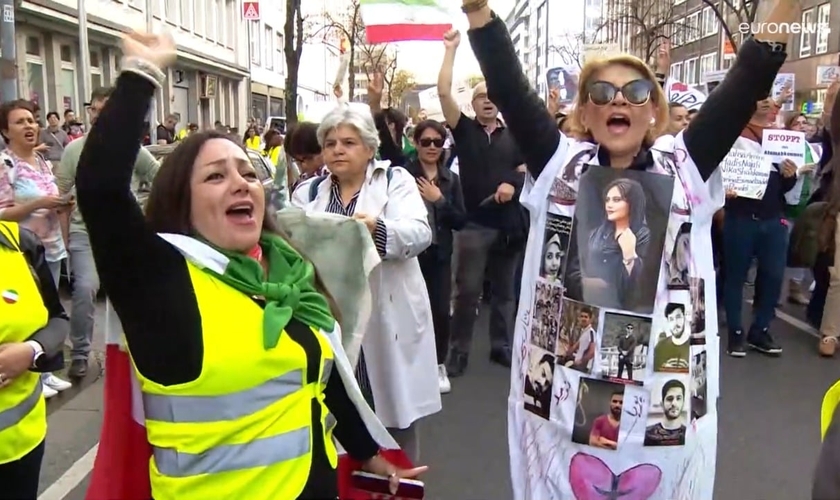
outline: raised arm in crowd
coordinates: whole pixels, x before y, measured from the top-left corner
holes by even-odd
[[[784,49],[787,35],[772,33],[756,33],[755,37],[747,38],[740,48],[737,59],[716,91],[712,93],[684,133],[684,140],[689,154],[697,165],[703,179],[708,179],[728,152],[751,117],[757,102],[769,94],[774,79],[786,56]],[[532,176],[537,177],[557,150],[561,137],[554,120],[546,111],[545,106],[526,78],[514,50],[512,41],[503,21],[486,5],[468,14],[470,42],[487,82],[489,97],[498,107],[526,158],[526,163]],[[603,166],[628,167],[640,151],[625,152],[613,151],[601,159]],[[796,21],[794,3],[782,0],[768,17],[767,22]],[[581,82],[581,92],[587,96],[591,82]],[[629,159],[619,159],[629,154]]]

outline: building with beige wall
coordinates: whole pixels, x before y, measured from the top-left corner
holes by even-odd
[[[178,113],[181,117],[179,129],[189,122],[198,124],[200,128],[210,128],[217,121],[232,127],[243,127],[248,117],[248,39],[239,0],[160,0],[150,2],[156,31],[168,30],[174,36],[178,49],[178,61],[168,71],[167,84],[157,96],[157,119],[162,120],[168,113]],[[89,96],[82,95],[83,77],[81,71],[76,0],[22,0],[16,11],[16,36],[19,89],[19,96],[37,102],[45,115],[48,111],[80,110]],[[126,29],[145,29],[145,9],[148,3],[143,0],[87,0],[89,50],[91,71],[89,88],[111,85],[116,79],[120,57],[119,38]]]

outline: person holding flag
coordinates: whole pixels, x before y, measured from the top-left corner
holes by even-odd
[[[176,57],[171,37],[132,33],[123,38],[121,70],[114,92],[88,136],[79,164],[76,183],[79,207],[87,223],[93,254],[103,284],[124,329],[125,345],[110,332],[106,356],[105,417],[87,500],[246,498],[263,499],[323,499],[338,498],[337,449],[332,436],[367,471],[387,478],[394,493],[401,478],[415,477],[427,468],[401,469],[384,458],[380,450],[399,448],[363,400],[342,347],[333,304],[310,263],[284,239],[266,212],[265,193],[243,147],[227,134],[209,130],[191,135],[164,160],[151,189],[145,218],[128,190],[139,137],[151,99],[165,79],[165,69]]]

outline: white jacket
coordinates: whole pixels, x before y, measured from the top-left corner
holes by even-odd
[[[434,330],[427,289],[416,257],[431,244],[432,235],[425,206],[413,176],[403,168],[390,166],[389,161],[376,161],[370,163],[355,209],[355,214],[365,214],[381,218],[387,227],[386,256],[369,278],[373,299],[373,310],[362,343],[373,394],[376,414],[386,427],[405,429],[416,420],[441,410],[441,400],[439,392]],[[292,204],[310,212],[325,212],[330,200],[331,182],[325,178],[319,185],[314,200],[309,200],[312,178],[298,186],[292,196]],[[388,168],[392,178],[388,181]]]

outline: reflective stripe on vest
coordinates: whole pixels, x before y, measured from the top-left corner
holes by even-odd
[[[302,370],[294,370],[252,388],[232,394],[215,396],[167,396],[144,393],[143,397],[145,417],[149,420],[176,423],[196,423],[238,419],[254,413],[302,388],[304,384],[304,375]]]
[[[154,448],[153,452],[156,466],[161,473],[171,477],[185,477],[247,469],[266,466],[300,457],[310,452],[310,427],[305,427],[300,429],[238,445],[223,445],[215,447],[200,454],[185,453],[170,449]]]
[[[22,401],[16,405],[0,412],[0,432],[17,424],[33,410],[41,398],[42,392],[42,383],[37,383],[31,393]]]

